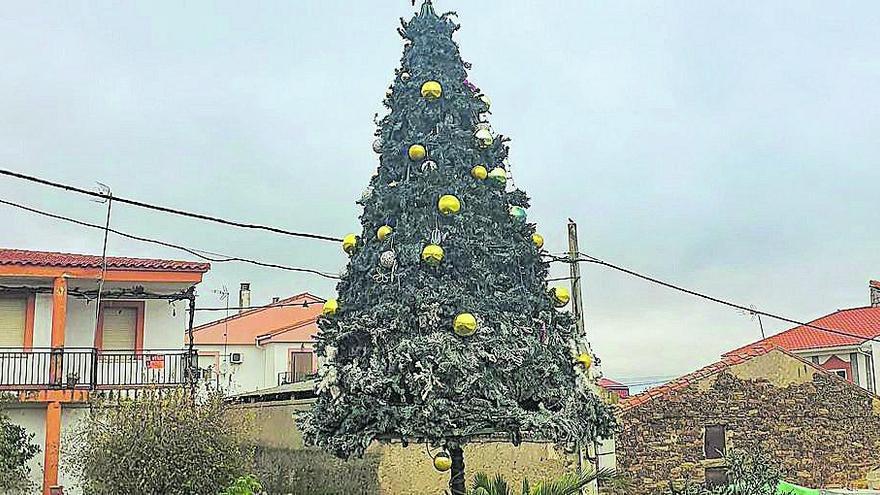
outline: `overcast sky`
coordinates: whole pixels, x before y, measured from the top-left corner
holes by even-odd
[[[585,252],[698,290],[806,321],[837,309],[868,304],[868,279],[880,276],[880,233],[877,228],[880,136],[880,1],[632,1],[436,0],[438,10],[458,10],[463,27],[458,36],[465,59],[475,64],[470,77],[492,97],[495,130],[512,137],[512,163],[516,182],[534,198],[530,216],[547,237],[549,250],[563,251],[566,218],[578,220]],[[400,59],[398,18],[412,13],[409,0],[301,0],[278,2],[10,2],[0,5],[0,166],[90,188],[101,180],[118,195],[243,220],[332,235],[358,230],[356,203],[378,162],[371,150],[374,115]],[[733,311],[596,267],[585,267],[587,317],[591,338],[609,376],[633,381],[686,372],[714,361],[720,353],[759,337],[758,323]],[[120,206],[114,213],[114,228],[199,248],[280,263],[339,271],[346,261],[337,245],[216,226]],[[0,206],[0,246],[99,253],[102,235]],[[331,297],[334,284],[318,278],[246,266],[216,264],[200,288],[202,305],[219,304],[213,289],[252,281],[255,304],[303,291]],[[103,207],[81,197],[0,177],[0,197],[100,223]],[[181,258],[186,254],[111,237],[111,255]],[[765,321],[768,331],[780,331],[788,325]]]

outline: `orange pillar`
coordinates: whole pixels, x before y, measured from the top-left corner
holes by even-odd
[[[51,348],[64,348],[67,305],[67,281],[65,277],[54,278],[53,303],[51,337]]]
[[[58,277],[54,279],[53,290],[52,323],[50,340],[53,351],[50,361],[50,384],[60,383],[63,366],[63,350],[65,342],[65,336],[68,290],[66,277]],[[60,402],[49,402],[46,409],[45,432],[43,494],[49,495],[52,487],[58,485],[62,406]]]
[[[45,455],[44,464],[43,495],[50,495],[50,491],[51,487],[58,485],[58,476],[61,428],[61,416],[62,410],[60,402],[49,402],[46,410],[45,431],[45,446],[44,451]]]

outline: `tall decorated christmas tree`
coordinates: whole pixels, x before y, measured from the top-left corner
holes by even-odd
[[[453,494],[465,494],[463,444],[476,441],[505,438],[516,444],[525,439],[549,440],[571,448],[609,435],[614,422],[609,411],[590,390],[592,356],[583,335],[578,335],[572,316],[564,310],[570,296],[564,288],[547,288],[548,265],[542,257],[544,240],[527,220],[527,194],[508,187],[507,139],[493,132],[488,121],[490,102],[470,81],[453,34],[459,27],[452,19],[453,14],[437,15],[430,0],[425,0],[418,15],[398,29],[405,42],[402,64],[384,103],[390,113],[380,119],[373,150],[380,155],[380,165],[361,201],[363,232],[346,236],[343,248],[352,257],[335,299],[325,305],[318,345],[325,362],[320,371],[319,399],[312,412],[301,419],[307,440],[343,458],[361,455],[374,440],[425,444],[439,452],[434,461],[435,469],[450,470]]]

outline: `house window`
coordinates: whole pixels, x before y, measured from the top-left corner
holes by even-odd
[[[706,459],[720,459],[724,457],[726,453],[726,430],[725,426],[708,426],[705,428],[704,441],[704,451]]]
[[[313,353],[309,352],[291,352],[290,367],[292,377],[295,382],[303,381],[309,375],[313,373]]]
[[[27,313],[27,297],[5,297],[0,299],[0,348],[5,347],[10,347],[19,348],[25,346],[25,336]]]
[[[833,369],[835,370],[830,370],[828,371],[848,381],[848,377],[847,370],[843,369]]]
[[[98,330],[96,334],[96,348],[107,351],[142,351],[143,340],[144,302],[108,302],[102,304],[99,319]]]
[[[717,488],[726,486],[728,483],[728,474],[726,468],[717,468],[706,468],[705,473],[706,487],[711,490]]]

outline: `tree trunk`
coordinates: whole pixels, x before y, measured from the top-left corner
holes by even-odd
[[[467,495],[466,486],[466,480],[464,460],[463,449],[459,446],[450,448],[450,452],[452,463],[451,472],[450,487],[453,495]]]

